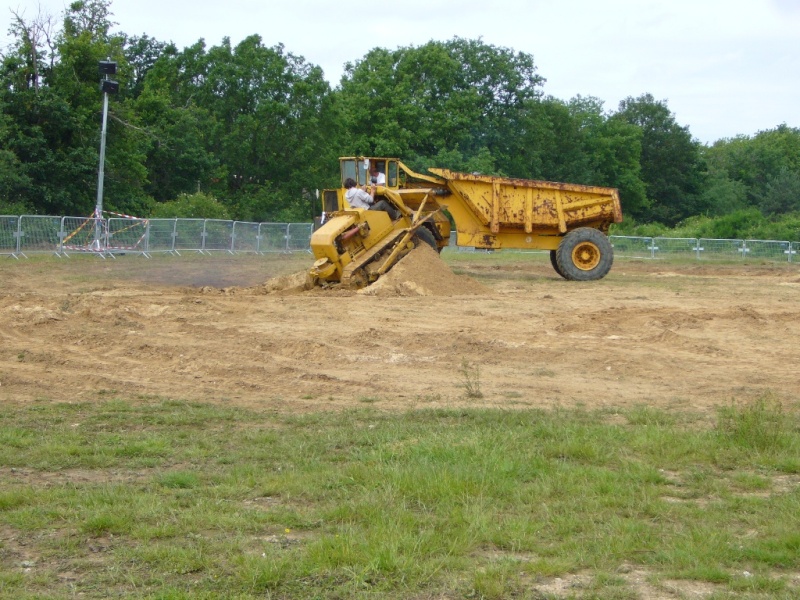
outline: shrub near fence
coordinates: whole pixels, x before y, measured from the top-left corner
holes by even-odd
[[[286,253],[308,251],[313,223],[263,223],[201,219],[160,219],[114,218],[106,219],[28,215],[18,216],[0,215],[0,254],[17,258],[37,253],[48,253],[67,257],[72,252],[88,252],[110,257],[117,253],[139,253],[146,256],[153,253],[208,252],[249,253]],[[781,262],[797,262],[800,242],[761,240],[610,236],[616,257],[660,259],[677,258],[704,260],[739,260],[754,259]],[[452,234],[451,246],[456,245]],[[474,248],[458,248],[463,251]]]

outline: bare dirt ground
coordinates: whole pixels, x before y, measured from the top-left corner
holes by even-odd
[[[139,257],[0,260],[0,402],[60,401],[73,402],[153,396],[281,410],[302,411],[370,405],[390,410],[459,406],[524,407],[584,406],[590,408],[647,405],[669,410],[707,411],[732,401],[745,402],[767,395],[794,404],[800,395],[800,265],[684,263],[618,260],[605,280],[588,283],[566,282],[556,275],[545,256],[453,253],[442,262],[432,254],[414,252],[376,285],[361,291],[296,291],[292,274],[311,266],[311,255]],[[482,398],[465,397],[467,380],[483,394]]]

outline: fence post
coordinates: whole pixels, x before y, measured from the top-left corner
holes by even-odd
[[[60,226],[58,234],[59,242],[58,248],[56,252],[56,256],[60,258],[64,251],[64,242],[66,235],[65,227],[65,223],[66,217],[62,217],[60,222]]]
[[[16,242],[16,250],[14,254],[14,258],[18,259],[21,252],[21,248],[22,228],[21,230],[22,218],[20,214],[17,219],[17,230],[15,234]]]
[[[173,229],[171,236],[172,240],[170,254],[176,253],[179,254],[176,249],[177,241],[177,227],[178,221],[177,216],[174,220]]]

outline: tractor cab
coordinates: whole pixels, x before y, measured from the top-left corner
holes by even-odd
[[[384,176],[385,183],[380,184],[387,188],[396,190],[401,185],[400,176],[400,161],[395,158],[353,157],[342,157],[340,163],[341,185],[339,189],[322,190],[322,211],[324,215],[347,208],[344,202],[344,182],[350,177],[360,186],[377,185],[377,181],[373,182],[371,175],[372,166],[377,167],[377,171]]]
[[[317,223],[322,224],[331,214],[350,209],[345,199],[344,181],[352,178],[361,188],[376,185],[377,198],[386,200],[392,204],[410,219],[414,211],[427,202],[426,212],[433,212],[439,207],[430,195],[432,191],[435,196],[448,195],[447,181],[431,175],[423,175],[412,171],[397,158],[375,157],[341,157],[340,162],[341,188],[323,190],[321,196],[322,214]]]
[[[384,186],[389,188],[396,189],[399,184],[399,161],[396,159],[385,158],[355,157],[340,158],[341,180],[343,188],[344,181],[349,178],[354,179],[359,186],[372,185],[378,184],[371,175],[372,168],[376,167],[378,172],[384,176],[385,180]]]

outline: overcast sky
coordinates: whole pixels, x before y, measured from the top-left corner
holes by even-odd
[[[360,60],[370,49],[420,46],[431,40],[474,39],[533,55],[539,74],[546,79],[544,93],[565,100],[579,95],[601,98],[607,111],[617,110],[620,99],[650,92],[657,100],[666,100],[680,125],[688,126],[693,136],[705,143],[741,134],[749,135],[784,124],[800,128],[800,0],[461,0],[398,0],[386,2],[299,0],[272,3],[262,0],[111,0],[117,31],[175,42],[180,49],[203,38],[208,46],[217,45],[227,35],[234,45],[249,34],[260,34],[265,45],[284,44],[285,50],[321,67],[333,87],[339,84],[345,62]],[[70,0],[12,0],[0,17],[0,31],[7,31],[12,8],[33,19],[38,10],[60,16]]]

